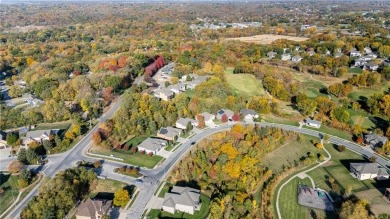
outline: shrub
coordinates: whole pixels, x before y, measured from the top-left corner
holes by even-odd
[[[347,148],[343,145],[339,145],[338,144],[337,149],[339,152],[342,152]]]
[[[149,152],[148,155],[151,157],[154,155],[153,152]]]
[[[115,150],[120,150],[122,148],[120,144],[117,144],[115,148],[117,149]]]
[[[137,147],[132,147],[131,151],[134,153],[138,152],[137,151]]]
[[[323,144],[319,143],[317,143],[316,146],[318,149],[323,149]]]
[[[127,145],[126,144],[123,148],[124,151],[128,151],[129,150],[129,146]]]

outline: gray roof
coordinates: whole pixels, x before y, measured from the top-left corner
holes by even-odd
[[[35,138],[39,138],[43,135],[49,136],[51,134],[55,134],[51,131],[53,130],[33,130],[35,131],[30,131],[26,133],[26,139],[30,138],[34,139]]]
[[[225,114],[229,117],[232,117],[234,114],[234,112],[230,110],[226,109],[222,109],[218,111],[217,114],[221,116],[224,114]]]
[[[306,121],[306,123],[314,124],[319,125],[321,125],[322,122],[320,121],[309,119],[304,120]]]
[[[205,121],[206,121],[212,118],[212,117],[216,117],[215,116],[207,112],[203,112],[205,113],[202,113],[199,115],[203,116]]]
[[[155,138],[150,138],[150,137],[146,139],[141,143],[137,146],[140,147],[145,148],[145,149],[154,151],[159,149],[167,144],[167,141],[163,139]]]
[[[351,163],[350,166],[354,169],[361,174],[377,174],[379,169],[377,164],[375,163]]]
[[[267,53],[267,56],[273,56],[277,55],[277,53],[272,51],[271,51]]]
[[[167,137],[171,137],[172,138],[180,134],[181,132],[181,130],[180,129],[169,126],[165,128],[164,127],[160,129],[158,133]]]
[[[175,207],[176,204],[190,206],[194,207],[198,205],[200,196],[200,190],[194,189],[189,187],[185,187],[173,186],[173,187],[170,192],[165,194],[163,205],[164,206],[171,207]]]
[[[77,210],[76,216],[82,216],[87,217],[96,218],[96,213],[100,214],[98,215],[103,215],[107,214],[108,211],[111,206],[112,202],[111,200],[95,200],[89,199],[82,203],[81,203]]]
[[[382,136],[375,134],[367,134],[369,135],[365,135],[365,141],[368,143],[376,145],[377,144],[385,144],[388,140],[388,138],[384,136]]]
[[[293,56],[292,59],[302,59],[302,57],[297,55],[298,56]]]
[[[240,114],[244,116],[250,115],[254,116],[259,114],[254,110],[252,109],[241,109],[240,112]]]
[[[197,121],[189,118],[180,118],[175,122],[187,127],[188,123],[192,123],[191,124],[196,122]]]
[[[167,96],[172,96],[175,94],[168,88],[164,88],[154,91],[155,93],[159,93],[163,94]]]

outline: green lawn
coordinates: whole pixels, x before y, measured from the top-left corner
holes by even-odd
[[[353,73],[358,74],[362,73],[363,70],[360,68],[348,68],[349,73]]]
[[[225,76],[227,81],[229,84],[237,94],[245,96],[264,95],[265,93],[261,82],[254,77],[253,75],[247,74],[226,74]]]
[[[203,219],[207,218],[209,211],[210,203],[210,199],[206,196],[202,194],[201,194],[200,198],[202,203],[200,211],[195,211],[194,215],[191,215],[186,213],[178,212],[174,214],[172,214],[165,212],[160,212],[162,211],[156,209],[152,209],[149,213],[147,217],[148,219],[165,218],[175,218],[194,219]]]
[[[327,167],[325,167],[325,170],[342,186],[344,190],[348,188],[348,186],[352,186],[352,190],[362,190],[368,188],[362,182],[352,177],[349,170],[344,166],[340,164],[341,165],[335,165]]]
[[[192,98],[194,95],[195,91],[190,89],[187,89],[185,92],[186,95],[190,98]]]
[[[139,152],[132,154],[131,151],[126,151],[126,152],[121,150],[117,151],[113,150],[107,150],[94,147],[96,148],[91,149],[92,154],[93,153],[109,156],[112,154],[115,157],[124,159],[123,160],[123,162],[136,166],[151,168],[153,168],[162,158],[163,157],[157,155],[153,156],[150,157],[150,156],[146,154],[142,154]]]
[[[354,90],[347,96],[350,98],[356,101],[360,99],[362,97],[368,98],[369,97],[376,93],[380,93],[382,94],[390,89],[390,82],[387,82],[386,84],[370,88],[354,88]]]
[[[310,129],[325,133],[342,138],[347,140],[352,141],[352,134],[348,133],[350,132],[343,131],[333,128],[328,127],[324,125],[322,125],[320,129],[306,126],[303,126],[303,128]]]
[[[336,213],[321,211],[323,210],[315,209],[299,205],[297,201],[297,191],[299,183],[311,186],[309,178],[301,179],[296,177],[286,185],[282,190],[280,194],[280,199],[279,201],[281,213],[282,218],[297,219],[306,219],[313,218],[310,210],[313,210],[317,216],[317,217],[322,218],[333,218],[337,218],[335,214]]]
[[[227,67],[225,70],[225,74],[233,74],[234,68],[235,67]]]
[[[158,196],[158,197],[163,198],[164,198],[165,194],[169,191],[170,187],[172,187],[172,184],[168,183],[165,183],[165,184],[161,190]]]
[[[0,214],[4,212],[16,199],[19,193],[19,190],[17,180],[17,176],[0,173],[0,188],[4,189],[5,191],[1,198],[0,210]]]
[[[283,165],[288,166],[294,166],[294,161],[298,161],[302,156],[306,157],[308,152],[316,156],[319,153],[326,154],[321,150],[316,148],[311,141],[319,142],[319,138],[316,138],[309,136],[304,135],[304,142],[300,143],[295,140],[283,145],[269,153],[265,155],[261,162],[265,166],[271,169],[273,173],[277,173],[283,171]]]
[[[109,179],[97,179],[96,182],[88,196],[91,198],[102,198],[113,199],[114,195],[115,192],[121,189],[125,189],[128,190],[130,197],[136,188],[134,186],[130,186],[124,183],[117,181]]]
[[[56,129],[65,130],[69,128],[72,123],[72,121],[68,121],[70,120],[66,121],[65,121],[53,123],[46,123],[38,124],[35,129],[36,130],[41,130],[52,129]]]
[[[138,137],[134,137],[127,142],[126,143],[125,145],[129,146],[129,148],[134,147],[132,146],[137,146],[146,139],[149,137],[145,136],[140,136]]]
[[[300,83],[302,83],[302,88],[300,91],[304,93],[310,98],[315,98],[318,96],[327,96],[326,94],[320,93],[320,89],[327,87],[324,85],[325,84],[318,81],[313,80],[309,79],[306,79]]]

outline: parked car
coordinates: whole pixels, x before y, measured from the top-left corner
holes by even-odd
[[[134,181],[138,184],[144,183],[143,182],[143,180],[141,179],[137,179]]]

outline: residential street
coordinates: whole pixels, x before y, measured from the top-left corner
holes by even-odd
[[[218,127],[210,129],[204,129],[186,141],[176,150],[158,167],[154,169],[141,168],[141,172],[145,177],[142,184],[136,184],[140,188],[140,192],[137,198],[129,209],[122,212],[122,216],[127,215],[128,219],[141,218],[144,210],[150,208],[150,202],[159,184],[167,175],[172,168],[189,152],[191,148],[195,146],[190,143],[197,142],[213,134],[228,130],[235,124],[229,124],[227,125],[222,125]],[[85,156],[83,152],[91,142],[91,136],[93,132],[97,130],[99,124],[97,124],[80,142],[69,151],[62,154],[48,156],[49,162],[44,166],[42,171],[49,177],[53,177],[57,172],[74,166],[77,161],[82,160],[94,160],[94,158],[89,158]],[[113,169],[125,165],[123,163],[105,160],[103,166],[100,176],[116,180],[129,184],[135,184],[135,179],[131,177],[118,174],[113,172]],[[241,123],[244,124],[256,124],[262,127],[278,127],[286,130],[309,135],[316,137],[322,137],[324,133],[313,130],[288,125],[271,123]],[[342,144],[351,150],[368,157],[374,155],[355,143],[344,140],[337,137],[331,136],[329,142],[336,144]],[[37,194],[38,190],[37,187],[29,194],[9,213],[8,218],[17,218],[23,208],[33,196]],[[101,119],[102,122],[111,117],[121,104],[120,98],[107,113]],[[374,154],[379,164],[387,168],[390,162]]]

